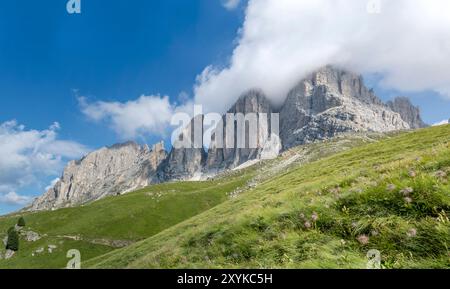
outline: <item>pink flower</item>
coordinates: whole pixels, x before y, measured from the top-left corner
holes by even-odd
[[[441,178],[445,178],[447,175],[445,171],[438,171],[435,173],[436,177]]]
[[[404,198],[405,202],[409,204],[413,202],[412,198],[408,197],[406,197]]]
[[[414,177],[412,178],[416,177],[416,172],[412,170],[410,171],[408,172],[410,173],[408,173],[410,177]]]
[[[417,233],[417,230],[415,228],[413,228],[409,230],[408,229],[407,236],[411,238],[413,237],[416,237]]]
[[[311,227],[311,223],[308,221],[307,220],[304,224],[304,225],[306,229],[310,229]]]
[[[394,191],[396,188],[397,187],[393,184],[389,184],[387,187],[387,190],[390,191]]]
[[[369,238],[367,235],[361,235],[357,237],[358,242],[363,245],[367,245],[368,244],[370,239]]]
[[[409,196],[409,193],[410,195],[413,191],[414,193],[414,189],[410,187],[408,187],[404,189],[399,192],[405,196]]]
[[[311,217],[314,222],[316,222],[319,218],[318,214],[315,212],[314,211]]]

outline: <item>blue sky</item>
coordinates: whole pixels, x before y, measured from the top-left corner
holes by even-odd
[[[22,124],[37,129],[43,129],[56,120],[62,125],[61,135],[93,147],[115,142],[114,134],[93,125],[80,114],[74,90],[95,100],[122,101],[136,98],[143,94],[165,93],[175,99],[181,91],[191,91],[196,75],[210,63],[223,61],[232,50],[235,36],[243,17],[241,10],[229,11],[222,7],[220,1],[202,0],[189,1],[181,0],[150,1],[146,0],[125,1],[121,0],[82,0],[82,15],[70,15],[66,13],[64,0],[24,1],[5,0],[0,2],[0,91],[1,95],[0,122],[15,119]]]
[[[130,1],[116,0],[82,0],[82,15],[69,15],[66,11],[66,0],[31,1],[4,0],[0,2],[0,124],[15,119],[18,124],[26,126],[25,130],[45,130],[54,122],[59,122],[58,138],[75,141],[93,149],[121,141],[114,133],[105,126],[93,124],[79,111],[77,93],[87,97],[91,100],[120,101],[135,99],[143,94],[168,94],[174,101],[182,91],[191,92],[196,76],[209,64],[225,61],[233,48],[237,30],[242,23],[243,9],[226,10],[219,1],[203,0],[169,0],[159,1],[137,0]],[[37,196],[43,190],[55,176],[43,176],[27,185],[15,188],[16,194]],[[0,214],[20,207],[20,205],[2,202],[0,206]],[[148,142],[153,143],[159,137],[149,137]]]
[[[220,0],[131,0],[82,0],[82,15],[69,15],[66,11],[66,0],[1,0],[0,5],[0,125],[15,119],[17,121],[2,128],[9,137],[19,135],[30,142],[37,140],[52,144],[53,150],[45,151],[31,144],[23,146],[25,153],[18,155],[18,164],[11,163],[0,177],[0,214],[19,208],[28,196],[38,196],[52,180],[60,175],[63,163],[73,156],[106,145],[110,145],[124,140],[106,123],[95,123],[80,111],[78,96],[85,96],[91,104],[99,101],[124,103],[135,100],[142,95],[168,95],[171,103],[176,102],[183,91],[192,97],[197,76],[208,66],[223,67],[229,63],[234,48],[238,45],[238,31],[245,21],[245,1],[234,9],[226,9]],[[424,120],[430,124],[450,117],[449,100],[429,90],[410,93],[401,90],[381,86],[378,78],[367,75],[368,84],[385,100],[397,95],[411,96],[413,102],[422,108]],[[149,134],[137,140],[151,144],[159,140],[162,136]],[[23,180],[12,181],[6,179],[17,176],[11,170],[27,172]],[[72,148],[61,151],[61,143],[55,140],[64,140],[66,147]],[[33,136],[23,136],[33,130]],[[22,160],[30,156],[32,160]],[[51,126],[56,121],[59,125]]]

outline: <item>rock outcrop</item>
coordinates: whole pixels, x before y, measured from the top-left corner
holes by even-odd
[[[278,134],[278,131],[272,133],[272,109],[270,103],[262,92],[257,90],[251,90],[240,97],[239,99],[227,113],[231,116],[223,115],[221,125],[214,130],[208,153],[205,169],[208,173],[235,168],[248,161],[261,158],[267,158],[272,151],[272,156],[278,155],[281,145],[278,145],[279,139],[271,134]],[[234,128],[234,132],[232,136],[227,135],[227,125]]]
[[[57,208],[72,206],[99,199],[109,195],[115,195],[125,193],[140,188],[144,187],[154,182],[157,182],[156,173],[161,162],[167,157],[162,143],[155,145],[151,151],[148,146],[141,146],[132,142],[103,148],[89,154],[79,161],[71,161],[64,170],[63,174],[58,182],[43,195],[35,200],[29,209],[30,211],[41,210],[47,210]]]
[[[400,115],[387,107],[372,91],[365,87],[361,76],[328,66],[313,73],[298,84],[295,88],[291,90],[280,112],[280,133],[284,149],[311,142],[330,138],[338,134],[352,131],[357,132],[367,131],[382,132],[409,129],[409,124],[402,119]]]
[[[166,159],[163,163],[159,174],[160,178],[166,181],[197,179],[201,179],[202,171],[206,158],[206,154],[203,147],[203,143],[202,139],[199,144],[195,144],[195,137],[194,133],[196,124],[199,135],[203,136],[203,116],[197,116],[191,120],[191,123],[181,132],[178,140],[175,140],[174,146]],[[183,144],[184,140],[188,140],[188,144]]]
[[[387,104],[392,111],[399,113],[403,120],[409,124],[411,129],[415,129],[427,127],[427,123],[426,125],[421,118],[420,111],[419,107],[414,106],[411,102],[409,98],[405,97],[396,97],[393,101],[389,101]]]

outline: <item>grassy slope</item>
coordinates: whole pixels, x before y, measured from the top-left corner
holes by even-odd
[[[313,144],[293,149],[276,160],[265,162],[243,170],[229,172],[219,176],[215,180],[203,182],[186,182],[157,185],[132,193],[121,196],[104,199],[84,206],[53,211],[25,214],[27,225],[26,230],[32,230],[46,237],[36,242],[27,242],[22,237],[20,249],[13,259],[7,261],[0,258],[0,268],[63,268],[67,262],[66,253],[68,249],[77,249],[81,251],[83,262],[116,249],[117,243],[124,245],[150,237],[174,225],[211,208],[229,199],[232,192],[242,193],[250,187],[249,183],[259,183],[283,171],[365,143],[374,141],[381,136],[377,134],[369,135],[355,135],[338,138],[330,142]],[[19,215],[0,217],[0,237],[2,238],[9,227],[15,224]],[[37,249],[42,248],[46,250],[48,245],[55,245],[59,247],[51,254],[46,253],[32,255]],[[76,237],[82,240],[73,239]],[[0,255],[5,252],[0,251]]]
[[[82,255],[83,261],[115,249],[112,245],[112,241],[127,243],[144,239],[219,204],[227,199],[228,193],[245,184],[252,175],[251,171],[245,175],[235,174],[226,180],[220,179],[214,181],[173,183],[157,185],[132,193],[121,196],[107,198],[81,207],[71,208],[54,211],[24,214],[27,224],[26,230],[31,230],[47,236],[36,242],[28,242],[22,239],[20,249],[17,255],[8,261],[0,259],[0,268],[59,268],[64,267],[68,260],[65,255],[68,249],[79,249]],[[0,237],[3,237],[8,228],[17,222],[18,215],[0,217]],[[51,254],[47,252],[32,257],[32,253],[39,248],[47,249],[47,245],[55,245],[59,247]],[[75,236],[83,238],[81,240],[72,240]]]
[[[366,254],[369,249],[381,250],[382,264],[385,268],[400,268],[409,267],[450,268],[450,221],[450,190],[448,179],[450,172],[450,126],[441,126],[407,133],[360,147],[286,171],[239,196],[145,240],[88,261],[85,266],[101,268],[159,268],[164,267],[219,268],[223,267],[290,268],[365,268],[367,261]]]

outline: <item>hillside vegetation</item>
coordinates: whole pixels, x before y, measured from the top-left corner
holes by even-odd
[[[20,249],[14,257],[8,260],[0,259],[0,268],[64,268],[68,260],[65,253],[71,249],[78,249],[81,253],[83,261],[146,238],[219,204],[228,198],[227,194],[244,185],[252,173],[242,176],[236,174],[228,179],[200,182],[187,182],[156,185],[136,192],[114,197],[110,197],[84,206],[43,212],[20,214],[26,219],[26,226],[22,231],[32,231],[41,235],[41,239],[34,242],[28,242],[22,238],[20,242]],[[9,216],[0,218],[0,236],[2,240],[8,229],[16,224],[19,214]],[[48,245],[57,247],[52,253],[48,253]],[[43,252],[35,253],[43,248]]]
[[[8,260],[0,260],[0,268],[63,268],[67,262],[66,251],[77,248],[82,254],[82,267],[101,268],[366,268],[368,250],[375,249],[380,251],[382,268],[450,268],[450,185],[447,180],[450,173],[450,125],[409,132],[384,136],[367,134],[342,136],[331,141],[301,146],[286,152],[276,160],[263,162],[248,168],[229,172],[209,181],[171,183],[152,186],[133,193],[105,199],[78,207],[45,212],[18,214],[0,217],[0,237],[23,215],[26,221],[26,230],[37,232],[43,237],[35,243],[20,239],[20,249],[14,257]],[[47,245],[58,246],[52,253],[47,252]],[[34,253],[41,248],[45,248],[44,253]]]
[[[85,266],[96,268],[327,268],[366,268],[368,250],[375,249],[380,251],[382,268],[450,268],[450,186],[447,178],[450,173],[450,126],[442,126],[405,133],[362,146],[307,164],[300,165],[273,177],[237,197],[147,239],[125,248],[114,251],[88,261]]]

